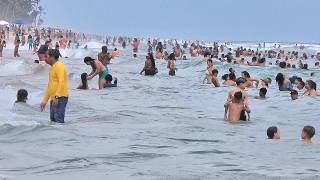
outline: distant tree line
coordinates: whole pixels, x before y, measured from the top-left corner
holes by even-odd
[[[40,1],[41,0],[0,0],[0,20],[5,20],[9,22],[13,22],[18,18],[23,19],[26,24],[40,25],[43,21],[40,17],[44,14],[44,10],[43,7],[39,5]]]

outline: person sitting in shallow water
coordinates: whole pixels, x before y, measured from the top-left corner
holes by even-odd
[[[113,78],[112,75],[108,74],[105,79],[106,81],[105,85],[104,83],[104,88],[115,87],[117,87],[117,79],[116,77],[113,83],[112,82]]]
[[[315,134],[315,128],[312,126],[304,126],[304,127],[301,134],[301,138],[304,143],[310,144],[312,143],[312,139]]]
[[[27,90],[23,89],[19,89],[21,90],[18,90],[17,95],[17,101],[16,99],[15,103],[26,103],[26,102],[28,98],[28,94]]]
[[[269,127],[267,130],[267,133],[268,139],[280,139],[280,130],[275,126],[271,126],[273,127]]]
[[[87,74],[88,73],[82,73],[81,76],[81,84],[76,88],[78,89],[87,90],[88,89]]]
[[[245,121],[250,120],[250,108],[244,103],[241,90],[237,92],[235,92],[234,97],[225,104],[225,120],[232,121],[232,122],[241,121],[239,120]],[[245,113],[249,114],[248,115],[248,120],[247,118]]]

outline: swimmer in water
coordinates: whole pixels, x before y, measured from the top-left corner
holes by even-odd
[[[91,80],[92,79],[97,75],[99,75],[98,85],[100,90],[103,89],[103,85],[105,84],[105,77],[109,74],[104,65],[98,60],[93,59],[90,57],[85,57],[84,59],[84,63],[91,66],[92,68],[92,72],[87,76],[87,80]]]
[[[214,62],[210,59],[208,59],[207,62],[207,68],[205,73],[205,77],[203,81],[203,83],[211,84],[212,82],[211,78],[213,75],[212,76],[212,71],[215,69],[213,63]]]
[[[88,88],[87,75],[88,77],[87,73],[82,73],[81,76],[81,84],[76,88],[78,89],[87,90]]]
[[[256,96],[255,99],[259,99],[263,100],[266,99],[267,89],[265,88],[261,88],[259,91],[259,96]]]
[[[21,90],[18,90],[17,95],[17,101],[16,99],[15,103],[26,103],[26,102],[28,98],[28,94],[27,90],[23,89],[19,89]]]
[[[279,90],[282,91],[289,91],[293,89],[293,87],[291,81],[290,81],[287,79],[285,77],[282,73],[278,73],[276,77],[276,81],[278,84]]]
[[[320,96],[320,95],[319,91],[318,93],[316,89],[316,84],[315,82],[311,80],[307,80],[306,83],[305,87],[306,89],[306,90],[303,95],[312,96]]]
[[[218,77],[218,71],[219,70],[215,69],[212,71],[212,75],[211,79],[212,83],[214,86],[215,87],[220,87],[220,85],[219,81],[217,77]]]
[[[120,53],[118,49],[116,48],[112,51],[112,56],[111,54],[112,58],[116,57],[119,57],[120,55]]]
[[[140,74],[143,74],[144,71],[145,75],[146,76],[153,76],[158,73],[158,71],[155,65],[155,61],[152,54],[150,53],[149,52],[147,57],[146,55],[146,59],[144,67],[141,71]]]
[[[250,88],[255,87],[257,88],[259,84],[259,80],[255,79],[252,79],[250,75],[247,71],[243,71],[241,74],[243,78],[245,78],[247,81],[247,87]],[[255,83],[255,84],[253,83],[254,81]]]
[[[312,144],[312,139],[315,134],[315,128],[312,126],[304,126],[304,127],[301,134],[301,138],[304,143],[308,144]]]
[[[168,58],[169,59],[168,62],[167,67],[169,70],[169,75],[171,76],[175,76],[176,71],[177,69],[175,63],[175,55],[172,53],[171,53]]]
[[[273,127],[269,127],[267,130],[267,133],[268,139],[280,139],[280,130],[275,126],[271,126]]]
[[[245,113],[245,111],[248,115],[248,121],[250,118],[250,108],[245,104],[244,103],[241,90],[237,92],[235,92],[233,98],[225,104],[225,120],[231,121],[232,122],[236,122],[241,120],[246,121],[247,119]]]
[[[224,81],[223,84],[229,86],[235,86],[236,85],[235,80],[235,75],[232,73],[228,74],[226,74],[222,76],[222,80]]]
[[[116,77],[114,81],[112,84],[113,79],[112,75],[108,74],[105,79],[106,81],[105,85],[104,83],[104,88],[117,87],[117,82],[118,82]]]
[[[290,93],[291,99],[293,100],[297,100],[298,98],[298,92],[296,90],[292,90]]]

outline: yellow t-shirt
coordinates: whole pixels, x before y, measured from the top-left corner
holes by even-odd
[[[62,62],[58,61],[54,64],[53,64],[50,70],[49,75],[49,79],[47,89],[44,96],[43,101],[43,102],[47,103],[51,97],[51,100],[57,96],[60,97],[68,97],[68,80],[67,71],[65,66]]]

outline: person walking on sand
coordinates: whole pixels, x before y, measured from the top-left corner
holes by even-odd
[[[40,107],[42,113],[45,109],[47,103],[50,99],[50,118],[51,122],[64,123],[65,113],[66,106],[68,102],[68,95],[69,97],[68,88],[68,80],[67,71],[65,65],[58,59],[59,57],[59,52],[56,50],[52,49],[41,52],[37,52],[40,54],[42,53],[44,58],[44,61],[51,66],[51,68],[49,72],[49,76],[48,85]]]

